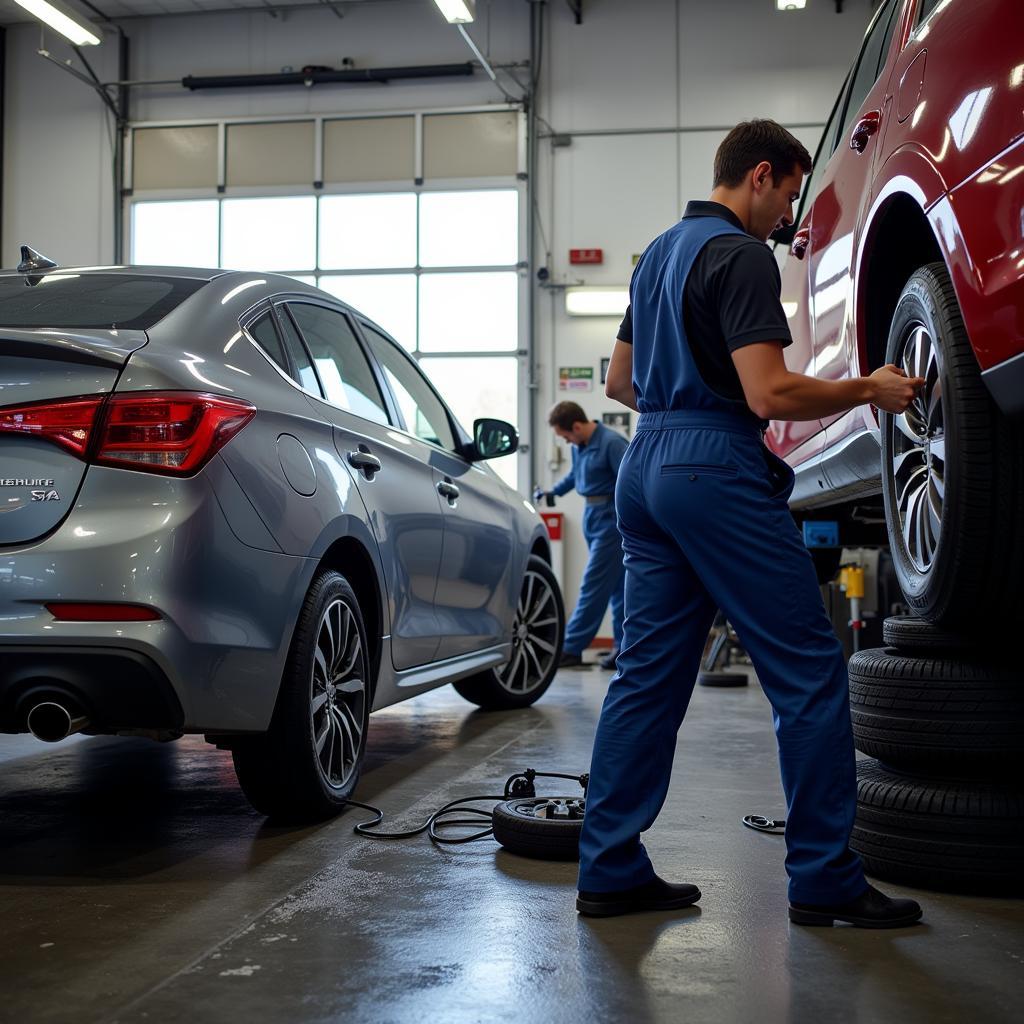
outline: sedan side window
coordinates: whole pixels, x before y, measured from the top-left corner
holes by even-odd
[[[283,334],[284,342],[297,373],[297,382],[306,390],[315,395],[322,397],[323,393],[309,357],[296,328],[285,308],[279,306],[280,318],[280,324]]]
[[[456,449],[455,439],[446,409],[414,362],[390,340],[364,323],[363,331],[373,352],[383,369],[401,411],[407,430],[422,440],[450,450]]]
[[[287,374],[291,376],[288,360],[274,321],[273,315],[268,311],[256,319],[246,328],[249,334],[260,346],[267,355]]]
[[[386,425],[388,420],[383,401],[372,371],[347,317],[339,312],[314,304],[291,302],[289,308],[310,352],[326,398],[329,402],[354,415]]]

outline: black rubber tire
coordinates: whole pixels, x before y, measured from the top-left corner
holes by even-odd
[[[743,673],[723,671],[699,672],[698,681],[700,685],[713,688],[735,688],[747,686],[749,682],[748,677]]]
[[[941,533],[930,569],[920,572],[909,554],[899,526],[892,466],[891,414],[881,413],[882,479],[886,522],[895,571],[906,600],[917,617],[953,630],[996,620],[1013,622],[1024,621],[1024,594],[1019,582],[1024,569],[1024,532],[1019,529],[1020,508],[1024,505],[1024,441],[1019,430],[996,407],[983,382],[947,270],[940,261],[921,268],[910,277],[896,306],[889,334],[886,362],[898,362],[897,351],[907,331],[915,322],[925,325],[944,360],[941,374],[945,448],[944,498]]]
[[[456,681],[451,685],[465,699],[485,710],[510,710],[528,707],[537,701],[549,687],[557,672],[564,639],[565,613],[560,587],[550,565],[538,556],[529,556],[526,574],[534,573],[542,577],[552,591],[554,613],[557,623],[552,627],[555,651],[550,663],[542,677],[528,691],[520,693],[511,692],[502,682],[501,671],[507,666],[501,666],[483,671]]]
[[[1024,788],[980,782],[950,782],[945,784],[894,774],[875,761],[861,761],[858,766],[858,792],[857,815],[849,846],[862,857],[866,872],[876,878],[929,889],[1008,896],[1024,896]]]
[[[321,820],[341,812],[356,787],[363,757],[372,695],[366,631],[357,597],[346,579],[336,571],[324,570],[313,579],[297,621],[271,726],[266,734],[241,740],[233,748],[234,767],[242,790],[255,809],[278,822],[305,822]],[[361,733],[356,768],[343,787],[331,787],[319,769],[309,708],[312,697],[312,662],[315,655],[316,633],[325,609],[339,598],[352,614],[361,641],[362,677],[366,684]]]
[[[1024,776],[1024,757],[1021,749],[1024,736],[1024,679],[1020,670],[1004,665],[965,661],[957,658],[908,657],[889,649],[872,649],[854,654],[849,663],[851,713],[855,745],[860,751],[898,769],[947,776],[971,776],[1001,774]]]
[[[496,804],[493,814],[493,831],[495,840],[510,852],[535,859],[554,860],[579,860],[579,840],[582,827],[582,819],[557,820],[528,817],[516,812],[516,807],[534,805],[541,799],[578,799],[578,797],[516,798]]]
[[[966,634],[953,632],[916,617],[903,615],[887,617],[883,623],[882,636],[884,645],[908,653],[920,653],[927,656],[949,651],[969,652],[976,647],[980,650],[984,640],[983,634],[980,642]]]

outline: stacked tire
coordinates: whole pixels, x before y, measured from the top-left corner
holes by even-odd
[[[869,875],[925,888],[1008,896],[1024,894],[1024,680],[1020,668],[989,652],[1007,650],[1006,637],[968,639],[908,616],[887,619],[883,634],[886,647],[855,653],[849,664],[852,721],[856,748],[870,758],[858,763],[858,807],[851,845],[861,856]]]

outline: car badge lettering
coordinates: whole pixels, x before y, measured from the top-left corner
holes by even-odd
[[[52,479],[40,478],[0,478],[0,487],[36,487],[52,488],[56,482]]]
[[[60,501],[59,493],[54,489],[45,490],[35,489],[30,492],[32,501]]]

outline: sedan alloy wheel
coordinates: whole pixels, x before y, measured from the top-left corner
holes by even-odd
[[[511,694],[524,695],[532,691],[544,681],[559,656],[561,622],[556,603],[555,584],[533,567],[526,571],[512,629],[512,658],[496,673],[502,684]]]
[[[366,685],[362,640],[351,609],[338,597],[323,612],[317,634],[311,677],[312,694],[310,712],[318,762],[325,781],[333,788],[340,789],[346,786],[357,767],[362,750],[365,717]]]

